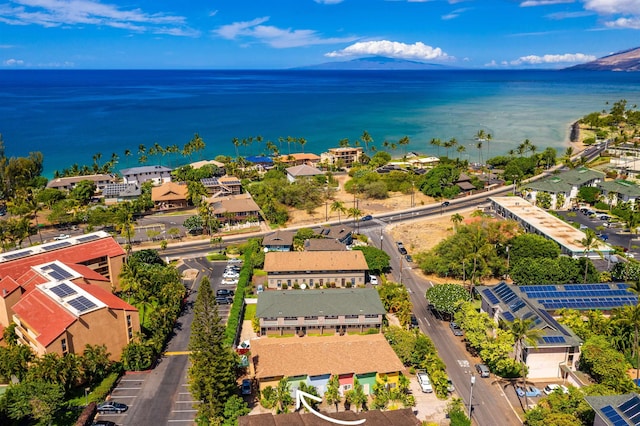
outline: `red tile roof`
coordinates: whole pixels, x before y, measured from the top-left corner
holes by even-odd
[[[104,256],[113,257],[125,255],[125,251],[114,239],[110,238],[102,238],[88,242],[54,250],[0,263],[0,278],[10,276],[16,279],[27,272],[34,266],[58,260],[66,264],[75,264],[92,259],[99,255]]]
[[[75,283],[78,287],[101,301],[106,304],[109,308],[113,309],[129,311],[137,311],[137,309],[115,295],[106,291],[99,287],[94,285]]]
[[[64,308],[38,289],[35,290],[24,296],[14,305],[13,309],[16,315],[33,331],[38,334],[36,340],[41,344],[46,347],[59,336],[72,324],[76,321],[76,317],[70,313]]]
[[[18,289],[19,287],[18,283],[16,283],[16,281],[10,277],[5,277],[0,280],[0,294],[3,298],[8,296],[14,291]]]
[[[36,284],[41,284],[45,283],[49,281],[49,279],[44,277],[39,273],[33,269],[29,269],[28,271],[17,278],[16,281],[26,292],[32,291]]]

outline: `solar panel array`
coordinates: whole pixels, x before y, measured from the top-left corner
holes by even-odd
[[[74,276],[69,272],[56,263],[52,263],[43,268],[42,267],[43,272],[47,273],[50,277],[54,279],[59,281],[71,278]]]
[[[565,343],[566,341],[564,337],[562,336],[543,336],[542,338],[542,342],[551,344],[556,343]]]
[[[571,309],[610,309],[627,305],[635,305],[637,301],[637,296],[620,296],[616,297],[594,298],[575,298],[541,299],[537,301],[546,308],[553,310],[566,308]]]
[[[630,420],[632,424],[636,425],[640,425],[640,398],[635,396],[628,401],[618,406],[618,409],[623,412],[626,417]]]
[[[498,304],[499,302],[499,300],[498,299],[490,289],[484,289],[483,292],[484,295],[489,299],[490,303],[494,304]]]
[[[66,297],[77,293],[76,290],[75,290],[68,285],[64,283],[49,288],[50,292],[51,291],[59,297],[61,298],[65,298]]]
[[[11,253],[4,255],[3,256],[5,260],[11,260],[20,258],[25,257],[31,254],[32,254],[32,250],[26,250],[22,251]]]
[[[511,312],[507,311],[502,313],[503,316],[507,321],[512,322],[516,319],[515,318]]]
[[[496,286],[495,292],[498,296],[504,303],[509,304],[519,298],[515,293],[507,284],[503,282]]]
[[[98,239],[100,238],[100,236],[96,234],[89,234],[84,236],[78,237],[76,239],[77,241],[82,243]]]
[[[67,303],[73,307],[81,313],[82,313],[98,306],[95,303],[91,301],[84,296],[78,296],[78,297],[67,302]]]
[[[610,405],[603,407],[601,411],[614,426],[627,426],[628,424],[626,420]]]
[[[525,302],[518,298],[518,299],[514,304],[510,305],[510,307],[511,311],[516,312],[526,306]]]
[[[54,250],[72,245],[70,241],[63,241],[58,243],[42,245],[41,247],[43,251],[49,251]]]

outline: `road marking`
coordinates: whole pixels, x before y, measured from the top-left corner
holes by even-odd
[[[121,379],[120,382],[142,382],[142,380],[138,379]]]
[[[172,423],[183,422],[195,423],[194,419],[185,419],[183,420],[168,420],[169,423],[174,422]]]
[[[192,354],[191,353],[191,351],[166,351],[168,352],[164,352],[163,355],[168,356],[188,355]]]
[[[187,413],[196,412],[199,410],[193,409],[191,410],[173,410],[170,412],[175,413]]]
[[[125,395],[118,395],[115,397],[120,398],[135,398],[138,396],[136,395],[131,395],[133,396]]]
[[[140,387],[117,387],[113,390],[139,390],[142,388]]]
[[[467,360],[463,360],[459,359],[457,361],[460,367],[465,368],[469,368],[470,366],[469,361]]]

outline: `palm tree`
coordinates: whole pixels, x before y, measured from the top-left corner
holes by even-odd
[[[485,139],[487,143],[487,158],[490,159],[490,143],[492,140],[492,134],[488,133],[485,135]]]
[[[478,141],[476,144],[476,148],[478,149],[479,155],[479,164],[482,164],[482,147],[483,143],[482,141]]]
[[[370,135],[366,130],[364,130],[362,135],[361,138],[365,145],[365,148],[368,152],[369,148],[369,144],[373,142],[373,138]]]
[[[464,219],[464,217],[458,213],[456,213],[452,215],[450,220],[454,225],[454,231],[458,230],[457,229],[457,227]]]
[[[507,324],[509,330],[513,336],[515,344],[514,347],[514,361],[522,363],[522,372],[525,389],[526,387],[527,370],[526,361],[523,356],[525,344],[535,347],[537,347],[537,343],[542,334],[541,330],[537,329],[533,327],[534,323],[532,319],[525,319],[517,318],[512,322]],[[527,398],[525,392],[525,407],[528,407]]]
[[[459,154],[466,152],[466,147],[464,145],[460,145],[456,148],[456,152]],[[460,159],[460,155],[458,156],[458,160]]]
[[[440,157],[439,150],[442,145],[442,141],[438,138],[432,138],[429,143],[431,144],[429,145],[436,146],[437,148],[437,156]]]
[[[398,141],[398,145],[403,146],[407,146],[410,142],[410,140],[408,136],[404,136]],[[406,147],[403,151],[405,154],[406,156]]]
[[[624,326],[632,326],[634,332],[633,337],[634,341],[633,342],[632,355],[636,360],[636,380],[640,379],[640,352],[639,347],[640,317],[640,304],[636,303],[636,305],[628,305],[617,309],[617,322]],[[637,281],[628,287],[630,291],[636,292],[640,287],[640,283]]]
[[[587,281],[587,277],[589,261],[587,255],[591,251],[599,246],[599,242],[597,237],[594,231],[590,229],[585,229],[585,238],[584,238],[578,242],[584,247],[585,259],[584,282],[585,284]],[[602,253],[598,252],[600,255]]]
[[[343,202],[336,200],[331,204],[330,209],[332,212],[337,211],[339,216],[339,222],[341,225],[341,218],[340,214],[346,212],[346,209]]]
[[[342,399],[339,391],[340,385],[338,376],[334,374],[331,377],[328,382],[326,392],[324,393],[324,397],[328,405],[335,405],[336,411],[338,413],[338,406]]]
[[[344,138],[339,141],[339,147],[349,147],[349,145],[350,143],[348,138]]]
[[[362,211],[356,207],[352,207],[347,210],[347,217],[353,217],[355,223],[357,227],[357,231],[359,234],[359,222],[360,218],[362,215]]]

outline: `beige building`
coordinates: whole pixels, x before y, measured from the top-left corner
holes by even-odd
[[[186,184],[171,182],[167,182],[152,188],[151,198],[154,203],[155,208],[159,210],[176,209],[187,207],[188,189]]]
[[[242,222],[250,220],[260,221],[260,208],[248,192],[243,194],[233,195],[222,197],[209,197],[204,200],[209,205],[212,212],[217,219],[224,223],[231,222]]]
[[[81,354],[87,345],[105,345],[112,359],[119,360],[122,350],[140,330],[139,318],[137,309],[110,293],[96,286],[84,284],[75,284],[70,281],[56,281],[37,285],[13,306],[13,321],[16,325],[16,332],[20,344],[29,345],[39,357],[47,353],[56,353],[62,356],[71,353]]]
[[[47,183],[47,187],[64,191],[71,191],[80,181],[89,181],[95,183],[97,192],[101,192],[106,186],[117,182],[117,178],[115,176],[108,174],[95,174],[93,175],[77,176],[57,178],[52,179]]]
[[[345,167],[351,167],[354,163],[358,163],[363,153],[363,149],[360,147],[340,147],[338,148],[331,148],[326,152],[321,154],[321,161],[331,165],[335,165],[341,163]]]
[[[365,284],[365,275],[369,268],[362,252],[354,249],[354,251],[281,252],[268,252],[265,256],[264,269],[267,273],[267,287],[273,289],[303,288],[303,284],[305,288],[352,287]]]

